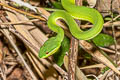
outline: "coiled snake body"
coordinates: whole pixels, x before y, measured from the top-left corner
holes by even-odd
[[[39,56],[41,58],[45,58],[53,54],[59,49],[64,38],[64,33],[63,29],[56,24],[56,21],[59,19],[63,19],[67,24],[72,35],[76,38],[82,40],[88,40],[94,37],[100,33],[103,27],[103,23],[104,23],[103,19],[101,15],[97,10],[90,8],[85,7],[83,6],[79,6],[75,5],[75,0],[61,0],[62,5],[65,10],[63,10],[57,11],[52,13],[48,19],[48,27],[53,31],[57,33],[57,35],[56,36],[49,39],[48,39],[40,49]],[[90,29],[86,31],[82,31],[78,26],[74,19],[74,18],[76,19],[88,21],[92,23],[93,25],[94,26]]]

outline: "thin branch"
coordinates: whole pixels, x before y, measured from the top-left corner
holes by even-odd
[[[76,73],[76,65],[77,61],[78,49],[78,40],[72,37],[71,42],[69,55],[69,59],[68,70],[69,68],[68,73],[68,80],[76,80],[76,75],[75,77]]]
[[[69,59],[68,70],[69,68],[68,73],[68,80],[76,80],[76,67],[77,63],[78,49],[78,39],[77,39],[73,37],[71,39],[70,51],[69,54]],[[82,5],[82,0],[76,0],[76,5]],[[80,21],[78,20],[75,21],[78,23],[79,27],[80,25]]]
[[[114,44],[115,50],[115,59],[116,65],[119,59],[119,56],[117,47],[117,43],[115,33],[116,35],[115,30],[113,23],[114,19],[113,18],[113,13],[112,8],[113,10],[112,3],[114,1],[111,0],[111,15],[112,21],[111,19],[112,25],[112,31],[114,40],[115,46]],[[118,14],[118,17],[116,19],[120,16]]]
[[[34,20],[29,20],[16,22],[10,22],[0,23],[0,25],[8,25],[17,24],[21,24],[29,22],[32,22],[39,21],[39,19],[32,19]]]
[[[117,63],[119,60],[120,55],[118,53],[117,42],[115,34],[116,34],[115,31],[115,29],[113,23],[113,4],[112,6],[113,1],[111,0],[111,15],[110,15],[112,19],[111,21],[112,23],[112,31],[114,40],[115,46],[114,44],[115,50],[115,60],[114,60],[116,64],[117,64]],[[117,75],[115,72],[113,76],[112,76],[114,80],[116,75],[117,77]]]
[[[15,50],[16,52],[19,56],[21,60],[27,69],[31,76],[34,80],[38,80],[37,79],[30,68],[29,67],[24,59],[21,54],[21,53],[18,48],[13,41],[14,41],[12,37],[13,36],[8,35],[10,34],[8,30],[6,29],[1,30],[1,32],[6,36],[9,41],[11,45]],[[5,17],[3,16],[2,17],[2,18],[5,22]],[[4,27],[4,26],[3,25],[3,27]]]
[[[32,17],[35,18],[45,21],[47,21],[45,19],[39,16],[34,15],[23,11],[15,8],[2,3],[0,3],[0,5],[8,8],[14,10],[18,12]]]

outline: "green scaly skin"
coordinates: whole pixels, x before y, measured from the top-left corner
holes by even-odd
[[[63,29],[56,24],[56,21],[59,19],[63,19],[67,24],[72,35],[76,38],[82,40],[88,40],[94,37],[100,33],[103,27],[103,23],[104,23],[103,19],[101,15],[97,10],[90,8],[89,8],[82,6],[76,6],[75,4],[75,0],[61,0],[62,5],[63,7],[66,11],[63,10],[59,11],[53,12],[50,16],[47,23],[48,23],[48,27],[53,31],[57,33],[57,36],[55,37],[53,37],[47,40],[44,44],[40,49],[39,56],[41,58],[46,58],[51,55],[55,53],[60,47],[64,37],[64,33]],[[76,19],[89,21],[90,22],[93,24],[93,27],[90,29],[86,31],[82,31],[78,26],[75,21],[74,18]]]

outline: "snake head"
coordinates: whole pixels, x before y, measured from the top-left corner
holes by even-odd
[[[57,37],[53,37],[49,39],[48,39],[40,49],[39,56],[41,58],[46,58],[51,55],[58,51],[59,47],[60,49],[61,44],[62,43],[55,38]]]

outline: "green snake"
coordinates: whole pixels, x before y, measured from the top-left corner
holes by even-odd
[[[46,58],[51,55],[58,51],[58,49],[59,49],[64,38],[64,31],[61,27],[56,24],[56,21],[59,19],[63,19],[68,26],[71,33],[74,37],[80,40],[87,40],[91,39],[100,33],[103,27],[103,23],[104,23],[103,19],[100,13],[96,10],[95,9],[82,6],[79,6],[75,5],[75,0],[61,0],[61,3],[62,5],[65,10],[61,10],[53,12],[50,16],[49,15],[48,21],[47,23],[49,28],[53,31],[57,33],[58,34],[54,37],[48,39],[40,49],[39,56],[41,58]],[[78,26],[74,19],[74,18],[76,19],[88,21],[92,23],[93,25],[94,26],[90,29],[86,31],[81,30]]]

